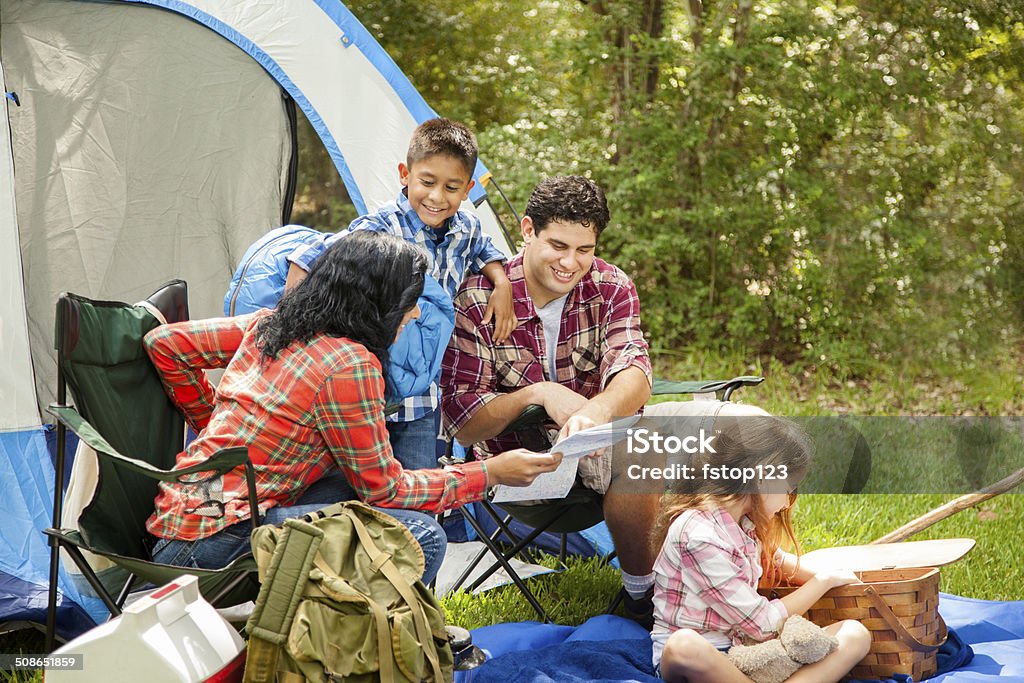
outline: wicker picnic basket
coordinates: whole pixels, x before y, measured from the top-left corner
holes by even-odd
[[[867,656],[848,674],[847,678],[864,679],[886,679],[897,673],[910,675],[916,682],[935,675],[937,650],[946,641],[946,626],[938,612],[939,571],[936,567],[873,570],[858,572],[864,584],[852,584],[831,589],[807,611],[806,617],[821,627],[846,619],[858,620],[872,633],[872,646]],[[778,587],[764,591],[773,597],[782,597],[796,588]]]

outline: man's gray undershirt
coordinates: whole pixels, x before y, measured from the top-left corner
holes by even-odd
[[[549,379],[550,381],[557,382],[556,364],[555,360],[563,310],[568,294],[550,302],[542,308],[536,309],[538,316],[542,321]]]

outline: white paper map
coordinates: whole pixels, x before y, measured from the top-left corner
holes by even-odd
[[[548,452],[559,452],[563,454],[562,462],[554,472],[540,474],[530,486],[520,487],[498,485],[494,487],[492,501],[497,503],[564,498],[568,494],[574,483],[580,458],[612,445],[626,437],[626,430],[641,418],[638,414],[578,432],[556,443]]]

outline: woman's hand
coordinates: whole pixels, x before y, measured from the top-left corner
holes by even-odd
[[[536,477],[543,473],[555,471],[563,458],[560,453],[537,453],[524,449],[517,449],[502,453],[485,461],[485,467],[489,486],[500,484],[512,486],[526,486],[532,483]]]

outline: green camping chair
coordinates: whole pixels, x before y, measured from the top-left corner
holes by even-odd
[[[96,301],[72,294],[62,294],[57,303],[55,342],[58,358],[58,402],[48,409],[57,419],[57,451],[53,527],[44,531],[49,536],[51,549],[46,647],[52,649],[55,632],[57,581],[60,549],[66,551],[113,616],[118,615],[130,590],[144,582],[163,584],[184,574],[198,575],[201,593],[216,606],[231,606],[254,598],[259,588],[252,555],[243,556],[221,570],[205,570],[152,563],[145,521],[152,514],[159,481],[184,481],[203,487],[227,472],[242,466],[246,473],[251,509],[256,509],[255,474],[245,447],[225,449],[200,465],[174,471],[177,454],[184,448],[185,420],[164,392],[158,375],[141,344],[145,334],[163,322],[188,320],[186,283],[178,279],[163,286],[145,302],[134,305],[118,302]],[[60,528],[62,518],[65,441],[68,428],[98,454],[98,480],[92,497],[77,519],[77,529]],[[112,560],[121,570],[117,583],[101,580],[82,554],[83,550]],[[66,406],[67,389],[71,390],[75,407]],[[111,594],[118,584],[121,588],[116,598]]]
[[[577,484],[566,497],[549,503],[528,505],[515,503],[493,504],[486,500],[481,502],[481,506],[497,527],[489,536],[467,506],[462,508],[464,519],[474,530],[484,546],[455,581],[452,591],[461,587],[488,553],[494,558],[493,563],[468,586],[466,590],[473,591],[499,569],[504,569],[543,623],[550,621],[546,611],[510,563],[511,559],[520,553],[542,533],[551,532],[561,535],[560,561],[565,562],[567,534],[588,529],[604,519],[602,496]],[[655,379],[651,395],[687,394],[692,395],[712,395],[727,402],[738,388],[763,383],[763,377],[741,376],[728,380],[679,382]],[[541,453],[551,448],[545,425],[550,419],[541,405],[529,405],[501,434],[518,433],[525,447]],[[525,536],[519,537],[508,526],[513,519],[531,528]],[[496,543],[503,536],[511,541],[511,546],[503,551]],[[609,613],[617,607],[620,597],[609,606]],[[607,559],[614,557],[614,552]]]

